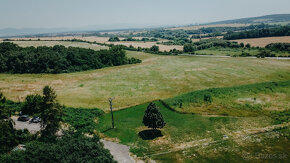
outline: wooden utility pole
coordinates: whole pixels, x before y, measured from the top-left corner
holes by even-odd
[[[113,103],[112,102],[113,98],[109,98],[110,110],[111,110],[112,124],[112,128],[114,128],[114,124],[113,111],[112,112],[113,106],[112,108]]]

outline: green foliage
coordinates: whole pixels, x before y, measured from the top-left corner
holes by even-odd
[[[153,45],[150,49],[150,51],[154,52],[158,52],[159,50],[159,46]]]
[[[289,54],[290,52],[290,43],[273,43],[269,44],[264,48],[272,50],[284,51],[288,51]]]
[[[43,100],[42,96],[41,96],[37,94],[33,95],[28,95],[25,99],[23,106],[21,110],[23,114],[33,115],[34,114],[39,114],[41,109],[41,105],[43,101]]]
[[[143,119],[143,124],[148,127],[151,128],[155,129],[158,128],[162,128],[164,127],[166,123],[165,123],[162,115],[159,111],[157,107],[154,103],[151,102],[148,106],[145,112]]]
[[[72,47],[65,48],[64,46],[56,45],[52,47],[41,46],[36,48],[34,47],[28,47],[24,48],[20,47],[15,44],[7,42],[2,42],[4,43],[0,43],[0,72],[21,73],[64,73],[71,72],[88,70],[93,69],[98,69],[110,66],[117,66],[121,65],[128,64],[140,63],[142,61],[138,59],[133,59],[127,58],[124,50],[117,46],[115,46],[108,50],[95,51],[91,49]]]
[[[268,50],[261,50],[256,56],[259,58],[271,57],[275,57],[276,55],[272,53]]]
[[[4,93],[0,92],[0,104],[4,104],[6,101],[6,97],[2,94]]]
[[[197,50],[199,50],[208,49],[214,47],[231,48],[241,48],[241,45],[236,42],[232,42],[224,40],[218,39],[206,39],[208,40],[203,40],[189,44],[185,44],[184,47],[183,51],[186,52],[193,52]]]
[[[209,94],[205,94],[204,97],[204,101],[208,103],[211,103],[212,101],[212,96]]]
[[[142,32],[131,35],[129,36],[132,37],[151,37],[164,39],[171,40],[162,44],[171,45],[183,45],[186,43],[191,43],[191,39],[189,38],[212,37],[221,36],[223,32],[234,31],[238,31],[249,30],[267,28],[272,27],[276,27],[276,25],[258,24],[257,25],[253,25],[241,27],[212,27],[202,28],[194,30],[189,30],[177,29],[173,30],[161,29],[157,29],[149,30],[146,32]],[[201,37],[200,34],[204,34]],[[126,35],[123,36],[126,37]]]
[[[111,42],[116,42],[121,40],[119,38],[115,36],[116,37],[110,37],[109,40]]]
[[[164,45],[183,45],[187,43],[192,43],[192,40],[191,39],[183,38],[179,38],[177,39],[165,42],[161,43]]]
[[[55,137],[55,133],[58,131],[60,124],[61,119],[62,121],[63,110],[63,106],[60,105],[56,100],[56,94],[54,90],[50,87],[49,86],[45,86],[43,89],[43,100],[40,108],[40,112],[41,124],[42,128],[45,128],[41,131],[42,133],[42,137],[50,138],[54,138]]]
[[[0,153],[8,152],[13,146],[17,145],[18,142],[16,138],[16,131],[13,126],[13,122],[10,118],[11,114],[8,108],[4,105],[6,100],[6,99],[2,93],[1,91],[0,93]]]
[[[127,37],[129,38],[126,38],[120,41],[137,41],[141,42],[139,41],[146,42],[154,42],[159,40],[155,38],[142,38],[141,40],[139,39],[135,39],[131,37]]]
[[[279,124],[286,123],[290,122],[290,110],[288,109],[286,110],[281,112],[277,111],[271,113],[271,115],[273,119],[275,124]]]
[[[16,137],[16,131],[13,127],[13,123],[12,120],[8,120],[0,119],[0,153],[2,153],[10,151],[12,148],[18,144],[18,141]],[[1,105],[0,108],[2,111]]]
[[[62,138],[57,140],[54,142],[45,142],[33,141],[27,144],[24,151],[16,151],[9,154],[0,156],[0,162],[5,162],[9,163],[16,162],[25,162],[23,163],[30,162],[85,162],[108,163],[113,163],[117,162],[113,160],[113,157],[108,150],[103,148],[103,145],[96,136],[92,138],[86,137],[87,136],[69,134],[67,133]]]
[[[231,33],[227,33],[224,37],[224,39],[229,40],[241,39],[252,38],[268,37],[279,36],[289,36],[290,34],[290,25],[286,25],[288,26],[283,26],[272,28],[255,29],[255,30],[246,31]]]
[[[65,108],[64,111],[64,116],[62,117],[62,121],[69,124],[71,126],[78,132],[82,133],[86,133],[93,134],[95,129],[97,128],[96,119],[97,118],[104,114],[104,113],[102,110],[98,109],[92,109],[74,108]]]
[[[247,48],[251,48],[251,46],[248,42],[245,46]]]

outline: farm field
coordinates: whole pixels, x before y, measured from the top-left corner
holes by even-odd
[[[158,44],[156,43],[162,41],[166,41],[168,40],[160,39],[160,41],[154,42],[139,42],[134,41],[118,42],[109,42],[109,37],[97,37],[93,36],[89,37],[78,37],[68,36],[66,37],[49,37],[31,38],[16,38],[13,40],[33,40],[37,41],[38,39],[42,42],[36,43],[34,44],[38,45],[42,45],[43,42],[40,40],[67,40],[78,39],[86,41],[101,43],[111,44],[118,45],[124,45],[129,47],[131,45],[136,48],[140,47],[145,48],[149,48],[155,45],[159,46],[160,51],[169,51],[173,49],[182,50],[183,50],[183,46],[173,45],[166,45]],[[139,39],[142,37],[136,37],[135,38]],[[120,37],[121,40],[125,38]],[[25,42],[24,44],[26,44]]]
[[[234,41],[235,41],[239,43],[243,42],[245,44],[249,43],[250,44],[252,45],[250,46],[255,46],[264,47],[269,44],[272,43],[290,43],[290,36],[284,36],[280,37],[272,37],[256,38],[247,39],[233,40]]]
[[[289,71],[290,69],[290,64],[289,60],[258,59],[252,58],[221,58],[203,57],[181,56],[164,56],[128,51],[127,55],[131,57],[133,56],[143,60],[142,64],[128,65],[81,72],[64,74],[0,74],[0,87],[5,95],[10,99],[16,101],[22,101],[26,95],[34,93],[40,93],[43,86],[48,85],[52,86],[57,92],[59,102],[67,106],[91,108],[97,107],[107,111],[109,110],[108,101],[108,97],[115,97],[114,102],[114,109],[120,109],[125,108],[154,100],[169,98],[178,95],[196,90],[224,87],[270,81],[282,81],[290,79]],[[35,42],[27,41],[19,41],[18,44],[28,46]],[[72,43],[72,45],[81,46],[87,46],[87,43]]]

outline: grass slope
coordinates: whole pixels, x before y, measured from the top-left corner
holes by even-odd
[[[210,55],[227,56],[238,56],[242,54],[243,52],[248,53],[253,56],[257,55],[259,52],[259,50],[257,49],[241,49],[235,48],[237,49],[229,48],[208,48],[210,49],[199,50],[195,52],[195,54],[200,55]],[[280,57],[287,56],[290,54],[287,52],[276,52],[274,51],[270,53],[272,53],[276,55],[277,56],[282,56]]]
[[[5,95],[10,99],[16,101],[23,101],[26,95],[34,93],[40,93],[42,89],[45,85],[50,85],[57,91],[59,102],[69,107],[101,108],[105,111],[109,111],[108,98],[115,97],[114,102],[114,107],[118,109],[125,108],[158,99],[165,99],[196,90],[200,90],[215,87],[226,87],[259,82],[273,81],[290,80],[290,60],[257,59],[247,58],[221,58],[203,57],[181,56],[161,56],[137,52],[128,52],[128,57],[135,57],[143,60],[142,64],[120,66],[82,72],[63,74],[25,74],[21,75],[17,74],[0,74],[0,87]],[[85,43],[78,43],[80,47]]]
[[[164,100],[171,108],[180,112],[189,113],[212,114],[228,115],[237,116],[256,116],[269,113],[271,111],[281,111],[290,109],[290,81],[282,81],[280,82],[274,82],[258,83],[254,84],[237,86],[224,88],[214,88],[192,92]],[[205,98],[208,96],[212,97],[210,101]]]
[[[248,140],[241,141],[240,137],[245,137],[248,135],[236,134],[240,131],[259,128],[268,126],[272,124],[272,120],[268,117],[263,116],[257,117],[245,117],[241,118],[233,117],[216,117],[186,114],[181,114],[170,110],[157,101],[155,102],[163,116],[166,123],[166,125],[162,130],[163,136],[150,140],[144,140],[138,135],[140,131],[148,130],[142,123],[142,118],[148,103],[122,110],[114,112],[114,116],[116,128],[111,129],[111,114],[106,114],[99,119],[98,129],[103,136],[119,140],[123,144],[128,144],[131,148],[131,152],[144,159],[148,158],[148,157],[161,162],[185,162],[200,161],[204,162],[208,161],[221,160],[244,161],[243,157],[245,153],[261,152],[266,148],[272,147],[268,152],[287,152],[287,143],[289,146],[289,141],[284,137],[280,137],[276,133],[271,135],[278,139],[270,139],[268,135],[265,136],[262,134],[255,137],[248,136]],[[229,139],[223,141],[223,135],[228,135]],[[254,145],[257,140],[263,141],[254,147]]]

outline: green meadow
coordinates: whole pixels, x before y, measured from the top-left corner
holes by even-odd
[[[28,94],[39,93],[45,85],[49,85],[56,90],[58,101],[66,106],[63,121],[65,126],[74,128],[78,132],[89,134],[96,134],[105,139],[128,145],[131,153],[143,160],[148,161],[152,159],[158,162],[212,162],[218,160],[222,162],[262,162],[259,158],[268,154],[272,154],[276,157],[266,161],[281,161],[280,154],[287,155],[289,160],[290,148],[289,138],[290,80],[290,60],[230,57],[192,56],[167,56],[157,55],[140,52],[127,51],[127,56],[141,59],[142,63],[138,64],[118,66],[95,70],[62,74],[0,74],[0,89],[9,100],[22,102]],[[150,102],[154,102],[158,107],[164,118],[166,124],[159,135],[147,135],[149,129],[142,124],[142,119],[146,108]],[[86,43],[54,41],[15,41],[22,46],[37,46],[42,45],[51,46],[57,44],[90,48],[97,50],[105,47]],[[208,49],[198,52],[206,54],[224,55],[237,55],[242,52],[225,49]],[[109,97],[113,97],[115,128],[111,128],[111,116],[108,101]],[[254,54],[258,51],[250,51]]]
[[[290,80],[290,60],[263,59],[251,58],[222,58],[204,57],[182,56],[164,56],[138,52],[127,51],[127,56],[142,59],[143,62],[139,64],[119,66],[81,72],[62,74],[0,74],[0,87],[8,99],[15,101],[23,101],[28,94],[40,93],[42,88],[46,85],[52,86],[57,92],[60,103],[70,107],[100,108],[105,111],[109,110],[108,97],[114,97],[115,109],[122,109],[158,99],[166,99],[197,90],[235,86],[262,82]],[[67,46],[84,46],[89,45],[86,43],[66,42]],[[19,45],[27,44],[24,46],[33,45],[35,41],[16,41]],[[45,45],[51,43],[48,41],[41,41]]]

